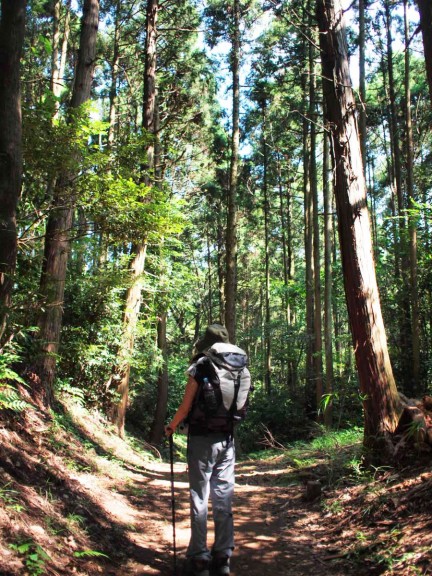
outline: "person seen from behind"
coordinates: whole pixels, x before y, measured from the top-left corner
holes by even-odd
[[[189,427],[187,455],[190,497],[191,535],[183,571],[183,576],[209,576],[210,572],[218,576],[230,575],[230,560],[234,547],[234,532],[232,506],[235,474],[235,449],[233,433],[235,423],[244,417],[250,388],[250,375],[246,365],[247,357],[243,350],[229,343],[228,330],[222,324],[211,324],[206,330],[203,337],[196,342],[192,363],[187,372],[188,378],[182,402],[172,420],[164,430],[168,438],[186,418]],[[207,521],[209,495],[212,503],[215,537],[211,551],[207,546]]]

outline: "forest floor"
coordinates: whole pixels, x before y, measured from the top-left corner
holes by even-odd
[[[125,441],[119,439],[101,417],[75,407],[62,414],[48,414],[36,409],[29,409],[19,415],[0,412],[0,576],[83,575],[174,575],[170,472],[170,464],[144,450],[145,446],[130,435]],[[235,506],[236,548],[232,562],[232,576],[340,576],[432,574],[432,483],[431,454],[421,463],[368,470],[361,469],[359,455],[359,434],[355,442],[340,435],[332,444],[321,441],[301,445],[263,457],[239,461],[237,467]],[[184,555],[189,535],[187,479],[185,463],[175,463],[176,534],[178,569]],[[316,496],[308,494],[307,486],[321,490]]]

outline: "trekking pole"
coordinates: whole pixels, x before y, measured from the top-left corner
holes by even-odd
[[[171,470],[171,500],[172,514],[173,536],[173,554],[174,570],[173,572],[174,576],[177,576],[177,565],[176,542],[176,528],[175,524],[176,520],[175,513],[175,505],[174,482],[174,452],[173,437],[172,433],[169,437],[170,460]]]

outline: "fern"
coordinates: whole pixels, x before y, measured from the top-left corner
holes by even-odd
[[[23,411],[30,406],[29,404],[23,400],[15,389],[10,385],[6,384],[2,384],[0,387],[0,410],[5,410],[3,409],[11,410],[18,413]]]
[[[101,552],[94,550],[84,550],[82,551],[77,551],[73,553],[73,556],[77,558],[90,557],[103,557],[108,558],[110,557]]]

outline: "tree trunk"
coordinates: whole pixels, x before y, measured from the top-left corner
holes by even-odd
[[[366,99],[365,59],[365,4],[367,0],[359,0],[359,90],[360,100],[359,123],[359,128],[362,158],[364,169],[366,166],[366,111],[365,107]]]
[[[127,291],[125,309],[123,329],[123,341],[119,356],[120,382],[117,390],[121,397],[119,404],[115,407],[113,417],[120,437],[124,437],[125,419],[129,396],[130,360],[134,350],[135,336],[141,302],[141,279],[144,271],[147,247],[146,239],[143,239],[132,248],[133,258],[131,262],[131,285]],[[157,20],[159,5],[159,0],[147,0],[144,84],[143,113],[143,129],[154,136],[155,132],[156,76],[156,67],[157,49],[156,42]],[[144,152],[145,158],[143,181],[149,186],[154,178],[154,139],[146,148]]]
[[[67,0],[65,8],[63,34],[63,38],[60,47],[61,26],[62,12],[61,8],[62,4],[61,0],[56,0],[53,11],[54,12],[53,27],[53,43],[51,81],[51,89],[56,99],[55,104],[55,112],[54,117],[57,117],[60,109],[60,105],[59,98],[64,87],[64,78],[67,56],[68,45],[70,30],[70,22],[71,0]]]
[[[420,328],[417,273],[417,217],[412,213],[408,213],[410,268],[411,321],[412,359],[412,379],[414,396],[420,392]],[[407,193],[410,204],[409,208],[414,209],[415,196],[414,195],[414,151],[411,109],[410,72],[410,55],[409,42],[410,36],[409,29],[407,0],[404,0],[405,47],[405,109],[407,140],[407,156],[406,169]]]
[[[324,206],[324,269],[325,273],[324,300],[324,330],[325,364],[326,368],[325,383],[325,391],[328,396],[324,411],[324,422],[327,427],[330,427],[332,423],[332,397],[334,376],[333,369],[333,347],[332,343],[333,333],[332,289],[333,285],[332,268],[332,227],[333,223],[332,206],[332,196],[330,188],[329,175],[329,142],[327,134],[324,132],[323,163],[323,184]]]
[[[70,31],[71,9],[71,0],[66,0],[66,12],[65,17],[63,37],[60,56],[59,74],[57,83],[57,87],[55,92],[56,96],[60,96],[65,85],[64,80],[68,50],[69,39]],[[58,102],[57,107],[59,110],[60,105]]]
[[[264,380],[266,393],[271,394],[271,328],[270,321],[271,317],[270,310],[270,206],[268,180],[268,155],[267,132],[267,120],[266,116],[267,108],[267,103],[264,96],[261,103],[262,117],[262,138],[263,160],[263,201],[264,223],[264,239],[265,261],[265,276],[264,309]]]
[[[108,142],[111,147],[114,142],[116,126],[117,100],[117,83],[119,72],[120,48],[120,13],[121,5],[120,0],[117,0],[115,7],[115,24],[114,31],[113,54],[111,64],[111,79],[109,95],[109,119]]]
[[[51,73],[50,88],[54,95],[56,95],[56,88],[59,76],[59,53],[60,31],[61,0],[55,0],[52,11],[53,11],[52,36],[52,43],[51,66]]]
[[[314,62],[315,50],[311,42],[309,48],[310,72],[309,87],[310,93],[310,114],[311,122],[310,133],[311,151],[310,174],[310,183],[312,202],[313,253],[314,310],[314,315],[313,326],[314,330],[313,337],[313,356],[315,387],[315,398],[316,409],[318,413],[322,399],[323,393],[322,339],[322,326],[321,285],[320,272],[321,268],[320,259],[320,236],[318,199],[317,166],[316,158],[317,150],[316,142],[317,138],[316,133],[316,95],[315,66]]]
[[[417,0],[420,16],[420,22],[422,33],[426,66],[426,70],[429,87],[430,99],[432,105],[432,4],[430,0]]]
[[[400,302],[399,338],[400,354],[400,378],[403,383],[403,389],[408,395],[413,395],[412,380],[412,351],[409,291],[409,263],[408,246],[406,234],[406,202],[403,194],[402,183],[402,169],[400,143],[400,132],[398,120],[393,64],[393,52],[392,45],[390,0],[385,0],[384,4],[385,12],[385,24],[387,40],[387,62],[390,105],[390,138],[392,146],[394,167],[395,185],[397,204],[397,221],[399,225],[399,234],[398,243],[395,248],[400,256],[402,288],[399,298]]]
[[[240,92],[239,64],[240,56],[240,11],[239,0],[234,0],[233,9],[233,27],[231,53],[231,69],[233,85],[232,135],[231,146],[231,153],[230,176],[228,195],[228,206],[226,240],[226,273],[225,296],[225,324],[233,344],[236,340],[236,307],[237,285],[237,222],[238,218],[237,205],[238,172],[239,158],[239,141],[240,137],[239,122]]]
[[[277,173],[277,178],[279,197],[279,207],[281,228],[282,240],[283,270],[284,286],[284,294],[283,301],[284,315],[286,319],[287,330],[288,330],[291,322],[291,315],[289,298],[288,294],[289,286],[289,281],[291,278],[289,264],[289,248],[288,244],[291,234],[290,228],[289,205],[285,208],[281,167],[280,154],[279,150],[276,151]],[[288,218],[285,218],[285,210],[286,208]]]
[[[74,204],[73,197],[71,193],[72,181],[76,175],[69,172],[60,173],[55,186],[53,205],[47,224],[40,290],[44,303],[43,311],[39,319],[39,338],[41,342],[41,356],[37,361],[36,371],[42,382],[45,392],[45,401],[47,405],[52,404],[54,398],[53,389],[62,323],[64,293],[67,265],[70,249],[70,232],[73,220]],[[79,54],[75,74],[74,87],[70,104],[70,110],[75,109],[82,105],[90,96],[96,53],[96,45],[99,11],[99,0],[84,0],[81,26]]]
[[[157,328],[157,342],[158,348],[162,356],[162,365],[159,371],[157,390],[157,400],[155,414],[150,437],[151,444],[160,445],[164,430],[164,424],[166,416],[168,393],[168,375],[167,352],[167,312],[163,311],[159,318]]]
[[[305,282],[306,296],[306,332],[305,336],[306,340],[305,348],[306,354],[306,386],[305,390],[306,410],[307,415],[313,419],[316,415],[316,405],[313,350],[314,350],[314,291],[313,268],[313,205],[310,181],[310,168],[311,162],[309,122],[305,114],[303,121],[303,167],[304,219]],[[310,77],[310,69],[302,76],[302,88],[305,102],[309,101],[311,96],[307,92],[306,78]],[[304,53],[307,54],[306,49],[306,43],[303,39],[304,47]]]
[[[17,0],[13,2],[2,0],[1,5],[0,36],[0,346],[6,326],[7,319],[10,308],[14,274],[16,266],[17,246],[16,211],[21,191],[22,177],[22,127],[21,104],[20,63],[25,31],[26,0]]]
[[[320,32],[320,40],[324,93],[326,105],[326,119],[330,127],[340,243],[345,290],[360,386],[363,397],[365,424],[365,445],[372,448],[382,447],[382,438],[395,430],[400,412],[400,403],[389,358],[376,278],[371,237],[370,223],[366,199],[366,190],[356,118],[355,100],[351,86],[343,11],[339,0],[317,0],[317,16]]]

